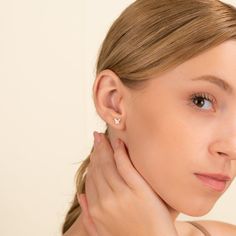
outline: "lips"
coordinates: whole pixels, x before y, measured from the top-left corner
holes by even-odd
[[[227,176],[229,175],[219,174],[216,173],[216,174],[211,173],[213,174],[209,173],[196,173],[194,174],[199,175],[211,178],[218,180],[227,181],[231,180],[231,177]]]
[[[206,186],[207,186],[216,191],[220,192],[224,191],[226,187],[227,181],[229,181],[232,179],[228,176],[223,174],[219,174],[203,173],[195,173],[196,177]]]

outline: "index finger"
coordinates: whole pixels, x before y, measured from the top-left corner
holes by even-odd
[[[94,178],[98,186],[102,186],[103,185],[102,181],[102,177],[103,177],[110,187],[113,192],[121,192],[125,190],[128,186],[127,185],[120,174],[117,168],[116,163],[114,159],[114,152],[109,140],[104,134],[99,134],[95,132],[94,136],[99,135],[100,141],[98,145],[95,145],[94,151],[91,158],[93,159],[91,167],[91,172],[94,172],[91,174],[98,175]]]

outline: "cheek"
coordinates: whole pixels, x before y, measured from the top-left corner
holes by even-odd
[[[145,167],[148,163],[154,164],[154,168],[158,164],[170,163],[180,160],[175,157],[179,154],[181,157],[189,156],[188,149],[191,139],[190,133],[191,135],[193,133],[191,124],[185,122],[179,111],[171,107],[171,109],[167,106],[161,106],[161,104],[156,104],[156,107],[144,102],[139,104],[139,106],[130,106],[136,108],[133,111],[129,110],[129,114],[126,125],[127,129],[127,143],[130,153],[132,161],[141,167],[141,162]],[[162,158],[167,156],[169,158]],[[160,165],[163,167],[166,165]]]
[[[153,119],[153,115],[147,112],[147,110],[141,108],[141,106],[136,108],[134,116],[129,116],[130,119],[127,120],[127,143],[131,160],[138,171],[142,174],[144,173],[144,170],[148,170],[150,168],[150,164],[155,160],[155,155],[158,154],[157,150],[160,150],[161,146],[158,140],[158,135],[159,137],[160,132],[158,124],[160,124],[160,119]],[[154,116],[155,118],[159,116]]]
[[[135,111],[130,109],[129,112],[136,115],[130,116],[127,120],[127,144],[129,151],[131,160],[135,168],[150,185],[159,196],[173,208],[190,215],[200,215],[206,213],[213,205],[217,197],[210,197],[206,194],[196,184],[195,177],[193,173],[206,167],[206,143],[209,137],[204,135],[201,131],[200,126],[190,122],[189,117],[174,106],[160,106],[157,103],[155,107],[144,106],[140,102],[138,107],[135,107]],[[205,134],[210,135],[205,130]]]
[[[167,182],[168,178],[173,178],[173,174],[175,174],[179,168],[181,172],[183,166],[178,158],[187,156],[184,148],[187,140],[188,139],[180,136],[184,132],[180,126],[178,125],[167,116],[163,115],[163,111],[161,113],[157,112],[140,114],[132,119],[132,122],[128,123],[127,127],[129,131],[127,135],[127,141],[130,157],[135,167],[144,178],[151,184],[161,179],[163,182],[163,177]],[[152,184],[158,185],[158,183],[154,183]],[[156,114],[162,114],[161,116]]]
[[[172,110],[172,115],[169,111],[165,111],[163,107],[158,110],[154,110],[147,112],[140,112],[138,116],[132,117],[132,122],[128,123],[127,127],[129,132],[127,133],[128,147],[131,160],[138,171],[143,177],[153,188],[158,193],[168,190],[169,186],[177,186],[176,189],[172,188],[173,191],[180,189],[183,182],[193,170],[194,166],[193,153],[196,153],[193,143],[193,136],[191,139],[192,129],[186,125],[181,116],[178,116],[178,112],[176,110]]]

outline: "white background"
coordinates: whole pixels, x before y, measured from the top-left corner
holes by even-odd
[[[95,63],[99,47],[109,27],[122,10],[133,1],[112,0],[81,0],[77,1],[47,0],[36,1],[24,0],[20,1],[14,0],[0,0],[0,169],[0,235],[7,236],[48,236],[60,235],[60,229],[65,214],[74,195],[74,176],[81,160],[87,156],[92,145],[92,134],[94,130],[103,131],[105,126],[96,113],[92,101],[92,88],[95,72]],[[218,219],[236,224],[236,201],[236,184],[216,203],[214,210],[203,218]],[[235,3],[235,0],[226,2]]]

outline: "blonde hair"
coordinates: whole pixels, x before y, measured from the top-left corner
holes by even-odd
[[[121,14],[114,22],[108,32],[102,44],[97,61],[96,72],[96,76],[105,69],[109,69],[116,73],[124,84],[132,88],[136,88],[151,76],[158,73],[162,73],[213,47],[217,46],[227,40],[236,39],[236,8],[231,5],[216,0],[137,0],[125,9]],[[75,197],[67,214],[62,229],[62,234],[67,231],[82,212],[75,193]],[[89,164],[89,156],[83,161],[76,174],[76,193],[85,193],[85,185],[86,169]],[[108,136],[108,128],[104,133]]]

